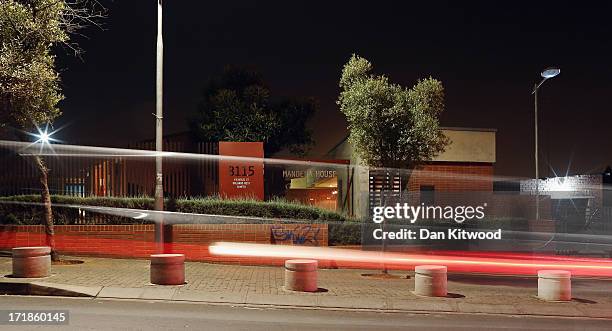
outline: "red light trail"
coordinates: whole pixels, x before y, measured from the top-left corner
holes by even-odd
[[[532,255],[518,253],[474,252],[437,252],[426,254],[418,254],[388,253],[333,248],[286,246],[258,244],[230,243],[221,242],[210,245],[209,250],[212,255],[227,256],[278,258],[307,258],[326,261],[333,261],[344,267],[359,267],[378,268],[383,265],[388,269],[405,270],[412,269],[415,265],[428,264],[435,264],[447,266],[450,272],[536,275],[538,270],[555,269],[569,270],[573,275],[588,276],[612,276],[612,263],[609,259],[564,257],[560,256]]]

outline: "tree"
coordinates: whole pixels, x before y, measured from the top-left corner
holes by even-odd
[[[412,169],[423,162],[431,159],[443,151],[448,141],[440,129],[438,117],[444,109],[444,90],[441,82],[432,78],[420,80],[410,90],[392,83],[383,75],[371,74],[372,66],[369,61],[354,54],[343,69],[340,84],[341,92],[337,102],[348,121],[350,133],[349,139],[356,153],[365,165],[373,167],[387,167]]]
[[[77,44],[70,42],[70,34],[77,32],[89,23],[94,23],[97,18],[102,17],[103,9],[96,1],[78,0],[69,1],[61,0],[1,0],[0,5],[0,128],[5,127],[16,128],[20,139],[25,140],[25,131],[31,131],[38,126],[51,123],[61,114],[58,104],[64,97],[61,92],[60,77],[56,69],[53,47],[59,45],[70,48],[77,56],[81,52]],[[47,181],[48,169],[43,157],[35,157],[34,161],[40,172],[41,196],[44,207],[44,224],[47,237],[47,243],[52,249],[52,260],[59,260],[55,250],[53,220],[49,190]]]
[[[354,54],[343,69],[340,81],[341,92],[337,102],[341,110],[346,116],[350,132],[349,141],[352,145],[356,154],[367,167],[383,167],[384,177],[391,178],[395,175],[389,172],[399,173],[401,180],[401,191],[407,186],[410,173],[413,168],[443,151],[448,142],[439,127],[438,116],[444,109],[444,93],[442,83],[431,78],[418,81],[414,87],[407,89],[392,83],[385,76],[372,74],[372,66],[369,61]],[[379,205],[386,205],[391,194],[386,193],[390,190],[391,181],[384,180]],[[386,240],[382,241],[382,251],[386,249]],[[387,274],[387,269],[383,265],[383,274]],[[384,222],[379,225],[384,232]]]
[[[316,110],[316,103],[311,99],[283,98],[273,99],[260,73],[242,68],[232,67],[227,67],[221,75],[212,78],[205,87],[202,100],[194,117],[190,119],[189,124],[192,132],[197,139],[207,141],[236,141],[241,142],[260,141],[264,142],[265,155],[270,155],[284,148],[298,154],[304,154],[307,148],[312,144],[311,131],[306,127],[306,123],[312,116]]]

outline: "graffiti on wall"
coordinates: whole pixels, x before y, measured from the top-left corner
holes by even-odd
[[[311,226],[313,225],[273,225],[271,228],[273,243],[286,244],[302,245],[315,246],[319,246],[319,235],[321,228]]]

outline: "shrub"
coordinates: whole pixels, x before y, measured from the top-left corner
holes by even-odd
[[[196,199],[181,199],[176,201],[177,211],[190,213],[220,215],[243,216],[247,216],[267,218],[278,218],[296,220],[302,220],[326,222],[333,221],[346,221],[347,217],[339,213],[322,209],[316,207],[294,203],[278,199],[270,201],[264,202],[256,200],[238,199],[202,198]]]
[[[166,200],[165,205],[172,211],[188,213],[268,218],[292,221],[325,222],[343,222],[350,219],[340,213],[278,199],[270,201],[263,201],[243,199],[223,199],[216,197],[208,197],[206,198]],[[144,220],[137,220],[129,218],[88,212],[83,215],[77,206],[99,206],[120,208],[154,210],[154,199],[147,197],[82,197],[53,195],[51,199],[54,206],[53,210],[56,224],[137,224],[150,223]],[[23,195],[22,196],[0,197],[0,215],[8,215],[0,219],[2,224],[41,224],[42,210],[40,195]],[[9,219],[10,214],[20,215]]]
[[[333,222],[328,224],[328,245],[332,246],[347,245],[360,245],[362,242],[361,238],[362,230],[362,223],[355,221],[349,221],[345,222]]]

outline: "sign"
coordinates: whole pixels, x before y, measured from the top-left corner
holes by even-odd
[[[219,163],[219,193],[221,197],[234,198],[251,198],[260,200],[264,200],[264,165],[263,160],[264,154],[262,142],[219,142],[219,155],[222,157]],[[223,156],[230,156],[224,159]]]
[[[337,171],[333,170],[319,170],[310,169],[306,170],[283,170],[283,177],[288,179],[308,177],[319,178],[332,178],[337,177]]]

